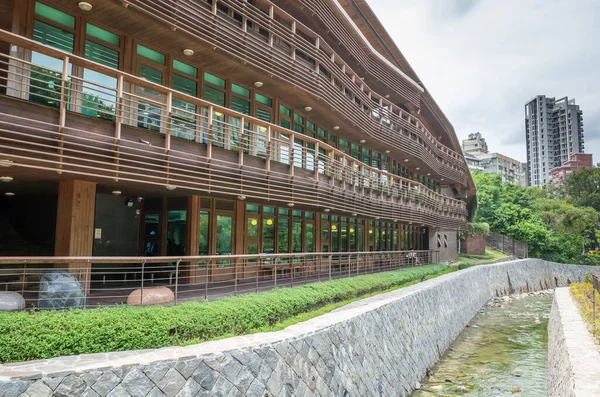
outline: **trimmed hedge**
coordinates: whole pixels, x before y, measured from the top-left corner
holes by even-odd
[[[247,333],[296,315],[328,304],[387,289],[450,272],[449,267],[444,265],[428,265],[419,267],[325,282],[314,283],[292,288],[280,288],[265,292],[207,302],[194,302],[173,306],[136,307],[123,306],[93,309],[74,309],[63,311],[28,311],[8,313],[0,313],[0,363],[23,361],[48,358],[66,355],[155,348],[185,344],[190,341],[198,342]]]

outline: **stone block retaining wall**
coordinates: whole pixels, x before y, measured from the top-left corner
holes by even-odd
[[[432,367],[485,302],[493,296],[565,286],[570,281],[582,280],[591,267],[555,264],[533,259],[527,259],[471,268],[449,274],[402,289],[355,302],[325,315],[289,327],[282,331],[242,336],[185,347],[173,347],[152,350],[85,355],[44,360],[29,363],[0,365],[0,396],[9,396],[137,396],[408,396],[430,367]]]
[[[549,340],[548,345],[548,391],[550,397],[587,397],[600,396],[600,356],[598,349],[585,325],[573,300],[570,295],[568,288],[557,288],[555,294],[548,325]]]

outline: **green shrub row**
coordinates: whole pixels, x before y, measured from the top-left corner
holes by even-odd
[[[325,282],[309,284],[292,288],[280,288],[265,292],[207,302],[195,302],[172,306],[139,307],[123,306],[94,309],[76,309],[64,311],[28,311],[9,313],[0,313],[0,363],[23,361],[68,355],[165,347],[184,344],[188,341],[202,341],[247,333],[299,314],[332,303],[405,284],[412,281],[424,279],[449,272],[449,267],[444,265],[428,265],[419,267]]]

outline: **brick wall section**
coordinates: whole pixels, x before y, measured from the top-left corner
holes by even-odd
[[[548,331],[549,336],[548,345],[548,391],[550,397],[577,397],[600,396],[600,355],[586,326],[582,320],[578,310],[570,295],[568,288],[557,288],[554,299],[549,320]]]
[[[15,365],[0,365],[0,396],[34,395],[39,396],[182,396],[341,396],[346,390],[349,396],[408,396],[425,374],[437,361],[486,301],[497,295],[565,286],[570,281],[582,280],[592,267],[553,264],[539,260],[527,259],[471,268],[449,274],[402,289],[355,302],[332,312],[276,332],[249,335],[184,347],[175,347],[152,350],[86,355],[53,359]]]
[[[458,257],[458,247],[457,230],[447,230],[431,229],[429,239],[429,248],[435,250],[439,250],[439,263],[448,263],[455,262]]]
[[[485,236],[482,234],[477,234],[474,236],[467,236],[465,240],[461,242],[461,253],[472,255],[484,255],[486,246],[485,240]]]

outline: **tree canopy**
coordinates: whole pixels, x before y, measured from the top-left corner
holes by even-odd
[[[564,193],[557,189],[541,189],[533,187],[524,187],[508,183],[503,183],[499,175],[485,174],[474,171],[473,175],[477,188],[477,209],[474,222],[488,222],[491,230],[521,241],[528,243],[530,255],[549,260],[564,262],[580,261],[582,252],[597,245],[600,233],[598,223],[598,210],[592,205],[594,201],[582,201],[579,196],[570,197],[568,201],[564,199]],[[579,204],[584,202],[590,206]]]

